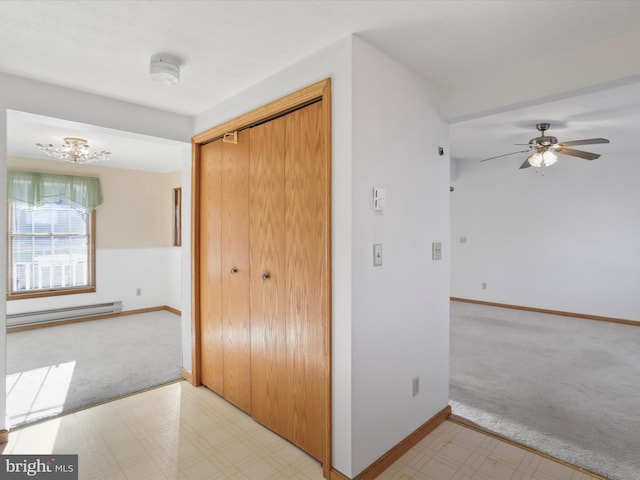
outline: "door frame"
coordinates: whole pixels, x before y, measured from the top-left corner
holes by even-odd
[[[224,134],[244,129],[283,115],[318,101],[322,101],[321,120],[325,137],[323,155],[325,160],[326,178],[325,194],[327,201],[327,211],[325,216],[327,239],[324,252],[327,264],[327,275],[324,290],[327,294],[324,300],[327,317],[325,348],[324,354],[327,366],[325,391],[323,400],[326,404],[327,417],[325,423],[326,458],[322,459],[324,478],[331,478],[331,444],[332,428],[331,389],[332,385],[331,328],[332,324],[331,313],[331,280],[332,276],[331,261],[331,137],[331,78],[327,78],[205,131],[192,137],[192,193],[191,212],[192,228],[191,243],[192,253],[191,257],[192,311],[192,362],[191,383],[195,386],[202,386],[201,377],[200,266],[200,176],[201,146],[225,136]]]

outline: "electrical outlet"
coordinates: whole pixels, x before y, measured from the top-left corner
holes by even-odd
[[[417,396],[419,393],[419,377],[414,377],[412,380],[412,393],[413,397]]]
[[[482,289],[485,290],[487,289],[487,284],[488,283],[484,282],[482,284]]]
[[[142,290],[141,288],[137,288],[136,290],[136,294],[137,296],[141,296],[142,294]]]

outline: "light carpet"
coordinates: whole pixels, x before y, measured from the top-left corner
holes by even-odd
[[[495,433],[611,479],[620,480],[640,480],[640,327],[458,302],[451,304],[451,363],[450,394],[453,412]]]
[[[83,408],[179,379],[181,362],[180,317],[167,311],[146,313],[44,328],[7,334],[7,424],[11,427]]]

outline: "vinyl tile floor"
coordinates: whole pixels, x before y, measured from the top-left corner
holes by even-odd
[[[181,381],[11,431],[2,454],[79,454],[79,479],[182,479],[269,480],[284,479],[319,480],[323,478],[320,464],[285,440],[261,426],[248,416],[206,388],[196,388]],[[454,422],[446,421],[378,477],[382,480],[504,480],[591,480],[595,477]]]

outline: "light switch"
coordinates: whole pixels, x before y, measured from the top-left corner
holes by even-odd
[[[442,249],[441,242],[433,242],[432,245],[432,259],[435,260],[441,260],[442,258]]]
[[[382,266],[382,245],[380,244],[374,244],[373,247],[373,265],[376,266]]]
[[[373,209],[376,211],[383,211],[385,207],[385,200],[386,192],[385,188],[379,187],[373,187]]]

